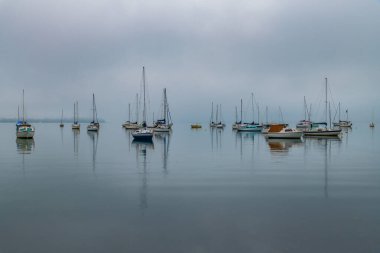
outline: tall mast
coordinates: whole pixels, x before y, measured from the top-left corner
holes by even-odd
[[[251,94],[251,99],[252,113],[252,119],[254,123],[254,110],[253,95],[253,91]]]
[[[326,123],[328,122],[327,119],[328,108],[326,107],[328,107],[327,94],[327,76],[325,79],[325,106],[326,116],[325,114],[326,119]]]
[[[216,122],[214,123],[218,123],[218,112],[219,106],[217,103],[216,112]]]
[[[340,102],[338,103],[339,115],[338,113],[339,117],[339,123],[341,120],[341,111]]]
[[[78,100],[76,103],[76,123],[80,122],[79,121],[79,113]]]
[[[63,110],[62,108],[61,115],[61,125],[63,122]]]
[[[139,123],[139,102],[138,93],[136,93],[136,110],[135,115],[136,113],[135,118],[136,116],[136,122]]]
[[[266,106],[266,124],[268,124],[268,106]]]
[[[93,95],[93,121],[95,124],[95,101],[94,92]]]
[[[128,105],[128,113],[129,111],[128,116],[128,120],[130,123],[130,102]]]
[[[304,119],[306,122],[307,118],[307,114],[306,116],[307,112],[307,108],[306,99],[304,95]]]
[[[213,103],[212,101],[212,106],[211,119],[211,123],[214,122],[214,117],[213,112],[214,106],[213,108]]]
[[[241,118],[240,117],[241,121],[241,124],[243,124],[242,115],[243,114],[242,111],[242,105],[243,103],[241,98],[241,113],[240,111],[241,116],[240,114]]]
[[[74,101],[74,108],[73,121],[75,125],[76,122],[76,104]]]
[[[238,121],[238,117],[237,114],[238,116],[237,110],[237,106],[235,106],[235,123],[239,122]]]
[[[18,121],[20,121],[20,113],[19,104],[18,107]]]
[[[258,104],[257,106],[258,120],[257,124],[260,124],[260,109]]]
[[[167,108],[167,101],[166,92],[166,88],[164,88],[164,120],[166,125]]]
[[[24,105],[24,88],[23,90],[23,99],[22,108],[22,112],[23,116],[22,114],[23,118],[23,124],[25,122],[25,118]]]
[[[143,123],[146,123],[146,108],[145,93],[145,68],[143,65]]]

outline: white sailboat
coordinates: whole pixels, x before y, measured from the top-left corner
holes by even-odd
[[[132,133],[134,140],[141,141],[152,141],[153,134],[153,130],[147,128],[146,119],[146,106],[145,87],[145,67],[143,67],[143,77],[142,75],[143,83],[143,120],[141,125],[142,127]]]
[[[309,110],[307,105],[305,95],[304,97],[304,119],[298,122],[296,126],[297,129],[306,130],[311,128],[312,126],[312,122],[310,120],[310,110]]]
[[[168,132],[171,130],[172,126],[171,117],[169,109],[169,105],[167,101],[167,97],[166,88],[164,88],[163,93],[163,117],[155,122],[154,125],[154,131],[157,132]]]
[[[209,126],[213,128],[216,127],[217,124],[215,120],[214,122],[214,112],[213,101],[212,104],[212,108],[210,122]]]
[[[217,104],[216,119],[216,123],[215,127],[218,128],[224,128],[225,126],[224,122],[223,124],[222,115],[222,110],[221,105],[218,106]]]
[[[254,97],[253,93],[251,93],[252,101],[251,100],[252,106],[252,122],[250,123],[242,123],[238,125],[237,130],[237,131],[242,132],[261,132],[263,128],[263,125],[260,124],[255,122],[254,119]],[[258,111],[258,121],[259,119],[259,109]],[[241,103],[241,109],[242,107],[242,101]]]
[[[24,91],[23,89],[22,100],[22,121],[18,120],[18,121],[16,124],[16,134],[17,138],[29,139],[33,138],[35,133],[35,129],[31,124],[27,123],[26,118],[25,120],[25,115],[24,96]]]
[[[97,118],[97,112],[96,110],[95,97],[93,92],[93,102],[92,107],[93,115],[93,119],[87,127],[87,131],[98,131],[100,126]]]
[[[312,124],[312,128],[304,131],[304,136],[309,136],[328,137],[335,136],[335,137],[339,136],[342,130],[343,129],[336,129],[328,128],[327,125],[328,120],[327,119],[328,106],[327,89],[327,78],[325,78],[325,114],[326,120],[325,122],[315,123]],[[331,123],[331,119],[330,117],[330,121]]]
[[[348,120],[348,109],[346,109],[346,120],[341,120],[341,110],[340,101],[338,105],[338,110],[339,118],[338,122],[334,122],[333,125],[339,127],[352,127],[352,122]]]
[[[74,102],[74,118],[72,126],[72,129],[76,129],[79,130],[80,128],[79,119],[78,106],[78,102],[77,100],[75,104]]]
[[[138,94],[136,94],[136,103],[135,107],[136,111],[135,116],[135,121],[132,121],[131,118],[131,105],[129,102],[128,109],[128,121],[125,122],[122,126],[123,128],[131,130],[135,130],[140,128],[139,124],[138,123],[138,113],[139,109],[138,102]]]

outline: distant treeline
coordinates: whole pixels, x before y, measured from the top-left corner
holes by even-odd
[[[27,121],[31,123],[60,123],[61,121],[61,119],[53,119],[49,118],[43,119],[35,119],[31,118],[30,120],[29,117]],[[15,123],[19,120],[16,118],[0,118],[0,123]],[[93,120],[89,118],[79,119],[79,123],[88,123],[92,121]],[[66,123],[72,123],[73,121],[73,119],[63,119],[63,122]],[[106,121],[102,119],[98,119],[100,123],[104,123]]]

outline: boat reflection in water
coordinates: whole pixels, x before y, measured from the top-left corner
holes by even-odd
[[[283,154],[288,152],[290,148],[295,146],[299,146],[303,145],[303,141],[300,139],[267,139],[267,142],[271,153],[274,154]]]
[[[141,177],[141,185],[139,191],[139,196],[140,202],[139,206],[142,213],[143,215],[144,211],[148,208],[148,179],[147,162],[147,158],[148,150],[153,150],[154,148],[153,141],[142,141],[134,140],[133,139],[132,144],[136,149],[136,162],[138,171]]]
[[[93,172],[95,172],[96,166],[96,156],[97,152],[98,138],[98,131],[87,131],[87,135],[90,137],[92,145],[92,168]]]
[[[167,170],[168,163],[168,159],[170,140],[171,136],[169,132],[161,132],[155,134],[155,139],[157,142],[155,143],[161,143],[162,145],[162,153],[163,167],[163,171],[166,176],[168,173],[168,168]]]
[[[23,154],[31,154],[34,149],[35,145],[34,139],[23,139],[17,138],[16,141],[16,145],[18,153]]]
[[[73,128],[75,129],[72,129],[73,137],[74,153],[75,157],[78,157],[79,147],[79,141],[80,131],[81,130]]]

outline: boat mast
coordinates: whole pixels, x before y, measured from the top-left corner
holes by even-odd
[[[23,116],[22,114],[23,118],[23,123],[25,123],[25,119],[24,104],[24,88],[23,90],[23,98],[21,99],[23,99],[22,103],[23,101],[22,106],[22,112]]]
[[[341,112],[340,101],[338,104],[339,113],[338,111],[339,123],[341,120]]]
[[[20,121],[20,113],[19,104],[18,107],[18,121]]]
[[[328,105],[327,96],[327,76],[325,79],[325,108],[326,116],[325,114],[326,123],[328,122],[327,119],[328,114],[327,116],[328,109],[327,111],[328,107],[327,109]]]
[[[61,125],[63,122],[63,110],[62,108],[61,115]]]
[[[218,123],[218,112],[219,106],[217,103],[216,112],[216,119],[215,123]]]
[[[79,120],[79,113],[78,100],[76,103],[76,124],[78,124]]]
[[[241,124],[243,124],[242,115],[243,114],[242,111],[242,105],[243,103],[241,98],[241,114],[240,112],[241,116],[240,114],[241,118],[240,117],[241,121]]]
[[[93,109],[92,107],[93,111],[93,123],[95,123],[95,101],[94,92],[93,94]]]
[[[139,119],[139,104],[138,93],[136,93],[136,121],[138,125]]]
[[[304,95],[304,118],[306,122],[307,118],[307,114],[306,116],[307,112],[307,108],[306,99]]]
[[[145,93],[145,68],[143,65],[143,124],[146,124],[146,108]]]
[[[235,106],[235,123],[239,122],[238,121],[238,115],[237,110],[237,106]]]
[[[164,121],[166,125],[167,108],[167,101],[166,92],[166,88],[164,88]]]
[[[251,123],[254,123],[254,110],[253,95],[253,91],[251,94],[251,98],[252,112],[252,116],[253,122]]]
[[[266,106],[266,124],[268,124],[268,106]]]
[[[130,123],[130,102],[128,105],[128,113],[129,111],[128,116],[128,120]]]
[[[214,107],[213,106],[213,101],[212,103],[212,107],[211,118],[210,123],[211,123],[215,122],[213,120],[214,114],[213,116],[213,111]]]

